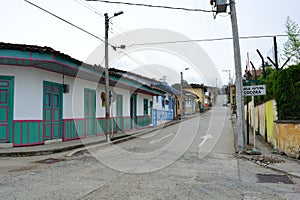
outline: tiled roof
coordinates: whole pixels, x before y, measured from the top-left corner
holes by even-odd
[[[138,74],[136,74],[132,72],[119,69],[115,68],[110,68],[110,69],[111,72],[115,72],[117,74],[125,74],[135,76],[135,77],[143,79],[153,83],[161,83],[153,78],[146,77]]]
[[[29,51],[33,52],[44,53],[53,54],[57,56],[75,63],[81,65],[83,62],[73,58],[72,57],[68,55],[55,50],[49,47],[45,46],[43,47],[35,45],[34,45],[16,44],[0,42],[0,49],[14,50]]]
[[[93,65],[87,64],[75,59],[68,55],[55,50],[49,47],[45,46],[43,47],[34,45],[16,44],[0,42],[0,50],[13,50],[31,52],[36,52],[42,54],[52,54],[58,57],[71,62],[77,65],[86,69],[90,69],[97,74],[84,73],[80,73],[80,76],[84,77],[89,80],[95,80],[100,82],[104,84],[104,73],[105,69],[99,65]],[[112,85],[116,85],[116,82],[124,83],[128,83],[130,87],[136,87],[136,90],[139,91],[143,90],[152,93],[157,93],[161,94],[165,93],[161,89],[153,87],[149,84],[145,84],[137,80],[135,80],[129,77],[124,77],[125,70],[120,73],[116,70],[109,70],[110,77],[110,81]],[[63,73],[72,76],[77,76],[79,68],[66,69],[66,66],[61,64],[58,62],[52,62],[52,60],[35,63],[35,67],[59,73]],[[100,75],[96,73],[100,73]],[[146,78],[148,77],[143,77]]]
[[[154,84],[154,86],[163,90],[171,94],[177,95],[177,96],[181,95],[181,92],[165,83],[160,83],[158,84]]]

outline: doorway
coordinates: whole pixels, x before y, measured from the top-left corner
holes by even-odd
[[[62,106],[63,88],[62,84],[44,81],[43,96],[43,107],[44,129],[44,139],[47,140],[58,139],[62,138]]]
[[[14,77],[8,76],[0,76],[0,143],[11,142],[12,140],[12,136],[13,116],[13,111],[14,83]]]

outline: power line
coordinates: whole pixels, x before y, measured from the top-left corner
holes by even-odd
[[[104,14],[102,13],[92,6],[88,4],[82,0],[74,0],[75,2],[89,10],[95,14],[99,15],[99,16],[103,17]],[[149,54],[148,54],[142,50],[141,50],[142,52],[141,53],[148,59],[155,63],[155,59],[156,60],[159,62],[161,62],[157,60],[157,59]],[[124,38],[121,40],[124,40],[126,42],[127,38],[133,42],[137,42],[126,34],[127,33],[121,34],[117,32],[119,31],[116,31],[116,33],[123,36],[124,34]],[[138,62],[139,62],[139,65],[145,65],[142,62],[135,58],[133,60],[133,57],[129,57],[129,55],[127,54],[123,54],[126,55],[132,60],[137,63]],[[112,27],[116,27],[118,29],[122,32],[124,32],[121,27],[120,27],[111,21],[109,23],[112,25],[111,30],[112,28]],[[112,30],[111,33],[115,35]],[[103,60],[100,65],[102,65],[102,64],[104,60]],[[159,72],[154,72],[157,73]]]
[[[227,40],[231,40],[234,38],[230,37],[227,37],[229,38],[219,38],[205,39],[187,40],[169,41],[158,42],[140,43],[133,44],[127,45],[127,47],[140,46],[151,45],[166,44],[179,43],[196,42],[203,42],[218,41]],[[285,34],[281,34],[283,35],[271,35],[253,36],[249,36],[239,37],[239,39],[251,39],[266,38],[270,38],[275,36],[278,37],[286,37],[289,35]]]
[[[86,33],[94,37],[95,38],[99,39],[100,41],[104,42],[104,39],[102,39],[99,37],[91,33],[76,25],[58,16],[35,4],[29,1],[25,0],[24,1],[39,9],[53,16],[66,23]]]
[[[83,0],[73,0],[77,3],[82,6],[86,8],[95,14],[96,14],[100,16],[103,18],[104,17],[104,13],[103,13],[99,11],[95,8],[87,3]],[[110,30],[109,29],[110,33],[114,34],[113,29],[114,28],[110,27],[109,26]],[[112,26],[114,25],[111,19],[109,22]]]
[[[122,54],[126,56],[132,60],[137,64],[143,66],[145,66],[145,64],[140,61],[132,56],[128,55],[129,54],[124,52],[118,51],[116,51],[120,54]]]
[[[121,39],[126,42],[127,38],[133,42],[131,43],[138,42],[134,39],[133,39],[125,33],[124,32],[126,31],[122,30],[121,26],[120,26],[116,24],[111,21],[109,23],[113,26],[109,28],[113,29],[113,27],[115,27],[123,33],[119,33],[118,31],[115,31],[113,32],[111,29],[110,31],[113,35],[117,35],[114,33],[115,32],[124,39]],[[83,1],[85,0],[74,0],[75,2],[91,11],[95,14],[99,15],[99,16],[103,17],[104,14],[100,12],[94,7],[85,2]],[[158,59],[154,57],[150,54],[148,53],[143,50],[140,51],[142,51],[141,53],[148,59],[154,62],[154,63],[157,62],[161,63],[162,62]]]
[[[102,18],[103,16],[104,15],[100,13],[95,9],[91,6],[85,2],[81,0],[73,0],[80,5],[84,6],[86,8],[96,14],[101,16]]]
[[[158,5],[144,4],[135,3],[123,2],[116,2],[118,1],[114,2],[105,0],[85,0],[88,1],[95,1],[104,3],[119,4],[134,6],[140,6],[152,8],[161,8],[165,9],[182,10],[186,11],[203,12],[216,12],[212,10],[197,9],[187,8],[179,7],[163,6]]]

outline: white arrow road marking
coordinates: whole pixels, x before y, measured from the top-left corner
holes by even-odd
[[[199,148],[205,143],[207,139],[213,139],[212,135],[211,134],[207,134],[209,135],[206,135],[200,138],[203,138],[202,142],[198,145]]]
[[[155,141],[156,140],[152,140],[149,144],[152,144],[157,143],[168,137],[172,136],[174,134],[172,133],[171,133],[167,135]]]
[[[149,134],[147,134],[139,136],[138,137],[143,139],[147,139],[153,137],[159,133],[160,133],[161,130],[157,130],[159,131],[155,131]]]

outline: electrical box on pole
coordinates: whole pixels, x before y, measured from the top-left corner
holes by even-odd
[[[217,14],[220,13],[225,13],[227,12],[227,8],[228,4],[227,5],[227,0],[210,0],[210,4],[216,8],[216,12]]]

